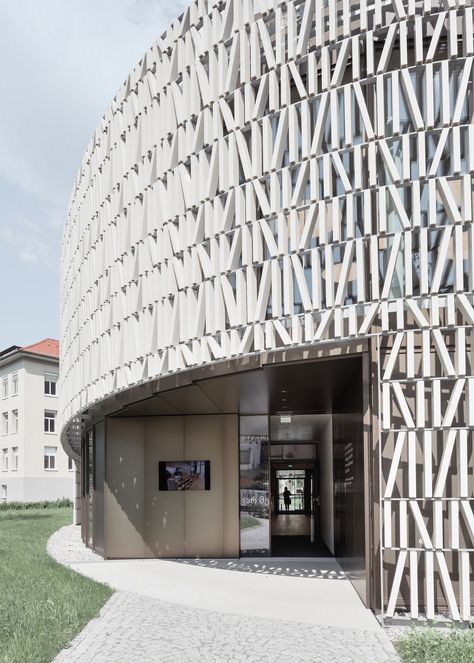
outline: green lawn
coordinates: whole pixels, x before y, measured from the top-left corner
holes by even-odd
[[[429,627],[421,629],[414,630],[398,642],[396,646],[403,663],[474,663],[474,630],[452,630],[448,631]]]
[[[46,544],[49,537],[55,530],[71,522],[72,508],[35,509],[24,511],[0,511],[0,663],[49,663],[54,657],[96,614],[112,593],[108,587],[87,579],[55,562],[47,555]]]
[[[245,515],[240,517],[240,529],[242,530],[256,526],[260,524],[258,520],[251,516],[247,516]]]

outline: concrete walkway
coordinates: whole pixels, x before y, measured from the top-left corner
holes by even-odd
[[[118,591],[104,607],[99,618],[92,621],[64,652],[55,659],[55,663],[122,663],[154,663],[160,661],[218,663],[294,661],[300,663],[326,662],[391,663],[398,660],[389,639],[371,612],[365,608],[335,560],[199,560],[144,560],[104,561],[86,549],[80,540],[78,527],[66,526],[53,535],[48,544],[48,550],[53,557],[88,577],[105,582]]]

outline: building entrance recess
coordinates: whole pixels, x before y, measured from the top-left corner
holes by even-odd
[[[268,414],[240,416],[241,556],[322,557],[336,557],[365,601],[366,595],[366,515],[364,507],[364,467],[362,369],[361,356],[265,367],[268,388]]]
[[[362,428],[362,356],[358,354],[280,364],[261,364],[252,370],[204,378],[133,403],[106,418],[104,451],[101,447],[100,423],[94,426],[91,478],[84,487],[83,512],[94,516],[87,521],[87,539],[108,558],[158,557],[167,558],[304,557],[335,556],[366,603],[369,561],[367,539],[369,513],[364,504],[368,483],[364,461],[364,444],[369,428]],[[159,473],[160,462],[208,462],[210,473],[209,490],[160,490]],[[90,447],[87,435],[83,442],[84,453]],[[291,500],[285,505],[285,485]]]

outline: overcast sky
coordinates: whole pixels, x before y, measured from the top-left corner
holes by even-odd
[[[46,337],[59,338],[58,299],[59,264],[62,230],[72,185],[84,151],[96,125],[121,84],[145,51],[183,9],[187,2],[159,0],[1,0],[0,5],[0,322],[0,350],[10,345],[26,345]]]

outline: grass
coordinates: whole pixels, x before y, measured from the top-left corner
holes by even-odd
[[[396,647],[403,663],[474,663],[474,631],[450,629],[447,633],[445,629],[436,629],[426,628],[413,630],[406,636],[396,643]]]
[[[83,577],[71,570],[58,564],[47,555],[46,544],[51,534],[61,526],[71,523],[72,508],[59,508],[33,509],[25,511],[0,511],[0,663],[50,663],[54,656],[69,643],[96,614],[113,592],[107,587]]]
[[[251,516],[247,516],[245,515],[240,517],[240,529],[242,530],[257,526],[260,524],[258,520]]]

